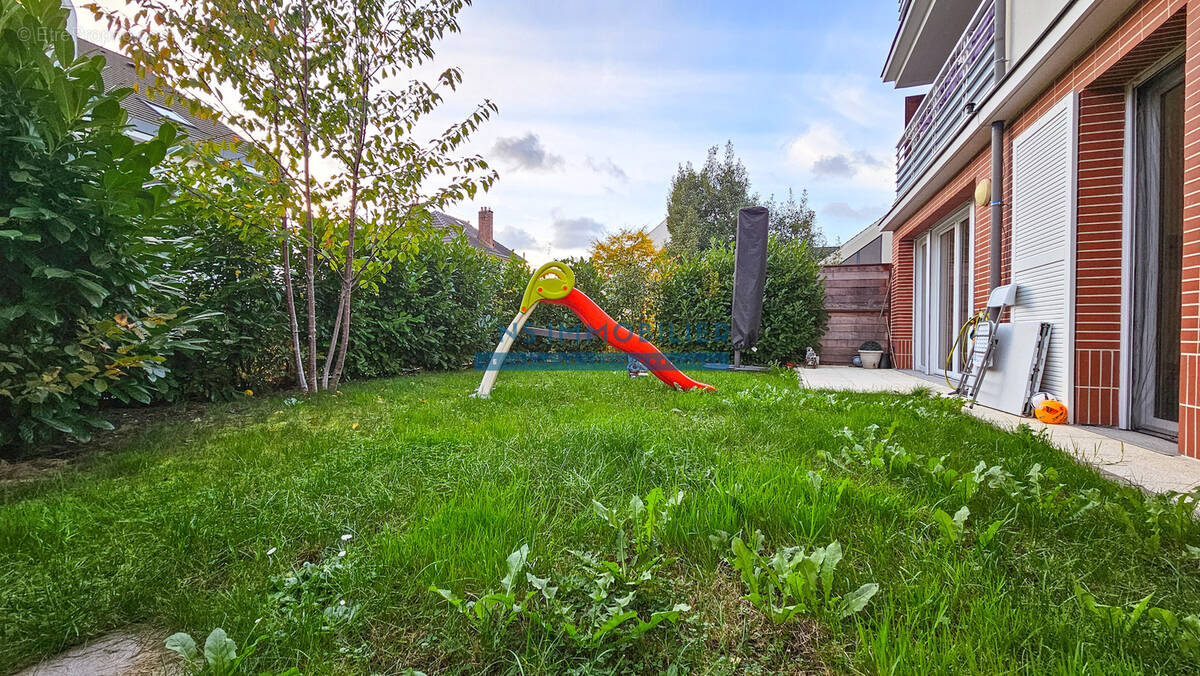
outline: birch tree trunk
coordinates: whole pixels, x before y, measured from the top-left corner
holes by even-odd
[[[282,218],[283,236],[282,251],[285,297],[286,308],[288,312],[290,335],[290,343],[295,361],[297,372],[297,382],[301,390],[306,392],[309,390],[304,366],[303,354],[300,343],[298,321],[296,309],[290,258],[291,242],[286,213]]]

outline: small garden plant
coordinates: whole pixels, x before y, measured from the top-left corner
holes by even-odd
[[[843,556],[841,545],[836,541],[807,553],[803,547],[791,547],[780,549],[769,556],[763,552],[763,533],[756,531],[749,545],[739,537],[732,538],[732,565],[740,574],[749,591],[745,598],[776,624],[783,624],[800,614],[830,614],[840,620],[862,610],[879,589],[876,583],[866,583],[844,596],[836,596],[832,594],[836,569]]]
[[[430,587],[460,612],[491,648],[499,648],[509,627],[517,621],[552,638],[563,638],[585,647],[608,649],[639,638],[664,622],[673,624],[692,608],[685,602],[664,607],[654,598],[662,580],[658,579],[666,562],[660,550],[659,534],[683,499],[682,491],[666,499],[662,490],[656,487],[643,498],[633,495],[624,509],[610,509],[593,500],[595,511],[610,529],[615,547],[611,557],[597,552],[571,551],[563,575],[548,570],[543,578],[529,570],[529,545],[523,545],[506,558],[507,571],[497,590],[466,600],[447,589]]]

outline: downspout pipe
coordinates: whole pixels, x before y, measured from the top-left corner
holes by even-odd
[[[991,149],[992,167],[990,213],[989,282],[990,289],[994,289],[1001,285],[1001,260],[1003,205],[1003,150],[1005,121],[993,121],[991,128]]]
[[[1001,259],[1004,194],[1003,186],[1004,152],[1003,154],[1005,121],[998,120],[991,123],[991,148],[992,168],[990,209],[989,285],[992,290],[1001,285]],[[1007,26],[1007,0],[994,0],[994,86],[997,90],[1007,74],[1007,60],[1006,32]]]

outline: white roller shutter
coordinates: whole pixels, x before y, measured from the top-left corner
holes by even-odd
[[[1011,195],[1012,215],[1012,281],[1018,285],[1016,304],[1012,311],[1013,322],[1047,322],[1053,325],[1051,343],[1041,389],[1051,393],[1069,406],[1072,395],[1073,285],[1076,166],[1076,139],[1075,100],[1071,93],[1013,140],[1012,155],[1013,174]]]

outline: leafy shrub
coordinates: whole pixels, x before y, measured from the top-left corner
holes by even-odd
[[[138,144],[123,132],[128,119],[119,102],[128,91],[103,92],[103,57],[77,58],[71,40],[50,40],[65,35],[65,13],[54,0],[27,0],[8,4],[0,17],[0,102],[0,154],[6,162],[0,172],[0,404],[0,446],[18,439],[30,445],[63,432],[84,440],[93,428],[107,425],[95,412],[101,397],[147,402],[162,385],[169,365],[166,358],[178,350],[195,349],[197,344],[182,337],[196,326],[173,313],[153,310],[174,301],[168,294],[170,280],[161,273],[167,246],[152,236],[157,233],[156,215],[168,195],[152,173],[176,142],[175,128],[165,123],[156,137]]]
[[[351,343],[346,362],[346,377],[367,378],[397,375],[409,369],[457,369],[472,361],[475,352],[490,349],[497,321],[494,297],[500,285],[501,265],[499,261],[473,248],[463,238],[444,243],[438,236],[424,236],[415,240],[407,255],[395,262],[374,288],[357,290],[354,297]],[[338,278],[330,273],[324,278],[320,295],[324,301],[336,306]]]
[[[175,166],[174,181],[185,182],[188,188],[178,190],[166,232],[172,243],[170,265],[181,277],[182,302],[195,311],[218,313],[200,327],[197,336],[205,340],[204,351],[190,352],[177,359],[167,377],[172,387],[167,398],[229,399],[244,390],[265,391],[285,385],[293,375],[288,342],[290,335],[283,299],[282,269],[278,264],[279,244],[270,233],[277,224],[261,222],[265,216],[258,206],[255,189],[238,180],[235,172],[232,179],[215,181],[193,165]]]
[[[662,263],[654,307],[655,339],[672,351],[706,351],[727,352],[732,349],[728,328],[732,306],[734,259],[734,245],[715,246],[699,253],[682,255]],[[799,242],[786,242],[772,236],[769,242],[763,307],[762,334],[753,357],[747,353],[744,357],[763,362],[798,362],[803,360],[806,347],[818,345],[827,321],[827,313],[824,308],[824,291],[816,261],[806,244]]]

